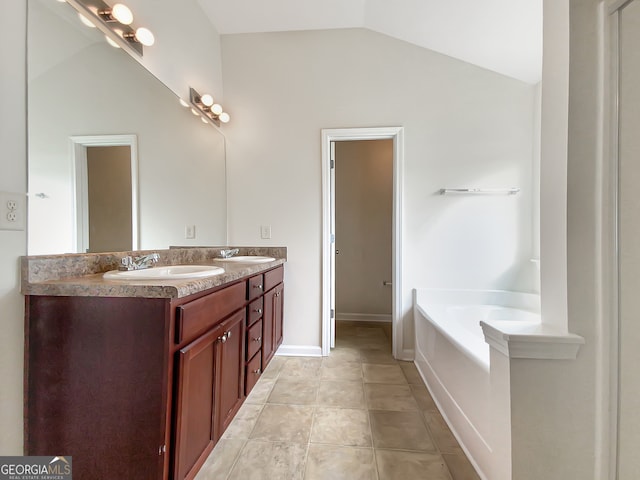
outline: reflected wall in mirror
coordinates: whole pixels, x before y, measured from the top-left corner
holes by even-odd
[[[224,135],[210,125],[202,123],[178,102],[178,98],[164,85],[124,51],[109,46],[101,33],[82,24],[72,6],[52,0],[29,0],[28,47],[29,198],[28,221],[28,251],[30,255],[78,252],[87,250],[113,251],[121,249],[104,245],[97,249],[83,245],[81,217],[78,178],[82,178],[74,165],[74,137],[87,136],[131,135],[136,137],[137,177],[137,211],[133,200],[132,227],[140,249],[162,249],[174,245],[218,245],[226,243],[226,184]],[[186,227],[195,227],[196,239],[185,239]],[[115,207],[117,194],[114,190],[111,204]]]

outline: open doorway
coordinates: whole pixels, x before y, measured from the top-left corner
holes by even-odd
[[[390,347],[392,338],[392,280],[393,196],[393,139],[337,141],[334,149],[335,193],[335,292],[336,345],[342,333],[354,327],[376,325],[387,337]]]
[[[103,136],[76,136],[71,138],[75,173],[76,251],[83,253],[113,251],[126,251],[138,249],[138,231],[137,208],[138,203],[137,180],[137,141],[135,135],[107,135]]]
[[[323,174],[323,260],[322,327],[322,356],[329,356],[331,347],[335,346],[336,296],[336,249],[336,219],[336,179],[335,166],[336,143],[343,142],[389,140],[392,152],[392,160],[391,249],[391,277],[378,279],[381,288],[390,289],[391,303],[392,352],[394,357],[399,359],[403,357],[403,329],[400,323],[403,311],[401,281],[401,231],[402,210],[401,197],[403,153],[403,127],[379,127],[381,128],[335,129],[322,130]],[[341,312],[345,313],[366,313],[364,312]],[[377,317],[378,321],[385,317]]]

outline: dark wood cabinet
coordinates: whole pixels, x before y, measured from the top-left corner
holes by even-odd
[[[283,270],[281,266],[266,272],[184,298],[139,298],[27,296],[26,303],[25,344],[25,455],[51,455],[62,452],[73,457],[74,478],[96,480],[117,478],[171,480],[193,479],[238,410],[282,340],[282,312]],[[268,336],[268,358],[263,355]]]
[[[174,479],[193,478],[198,471],[242,404],[244,397],[243,389],[244,381],[243,356],[245,315],[244,310],[241,310],[179,351],[177,360],[178,366],[177,372],[175,437],[174,444]]]
[[[282,342],[283,334],[282,330],[283,326],[283,297],[284,285],[281,283],[268,291],[264,296],[263,338],[262,355],[262,362],[265,366],[272,358]]]
[[[244,309],[235,314],[221,325],[223,330],[217,349],[217,355],[216,381],[215,385],[218,393],[215,397],[217,401],[216,407],[215,424],[216,428],[215,435],[216,441],[221,437],[244,401],[244,375],[245,323],[245,313]]]
[[[283,267],[278,267],[262,274],[249,279],[249,286],[248,295],[255,299],[248,305],[248,323],[246,349],[245,395],[248,395],[253,387],[281,344],[283,336],[283,307],[284,273]],[[267,292],[260,296],[256,296],[256,291]]]
[[[61,452],[73,457],[74,479],[163,479],[167,431],[165,417],[169,392],[169,366],[166,360],[169,347],[170,322],[166,314],[164,299],[103,298],[30,296],[26,300],[25,352],[25,455],[48,456]]]
[[[215,404],[214,395],[216,387],[215,383],[216,346],[220,340],[221,328],[215,328],[179,351],[178,358],[178,375],[179,381],[177,389],[175,409],[176,413],[174,451],[174,478],[181,479],[193,477],[204,461],[215,445]]]

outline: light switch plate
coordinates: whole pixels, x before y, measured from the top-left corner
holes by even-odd
[[[26,208],[26,195],[21,193],[5,192],[0,192],[0,230],[25,230],[26,220],[25,212]]]
[[[264,239],[271,239],[271,226],[269,225],[263,225],[260,227],[261,233],[261,238]]]
[[[195,239],[196,237],[196,226],[194,225],[189,225],[185,226],[185,238],[188,239]]]

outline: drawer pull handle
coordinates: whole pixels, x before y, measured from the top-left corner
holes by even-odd
[[[263,289],[263,285],[261,284],[257,284],[259,285],[253,285],[253,288],[256,288],[261,290]]]
[[[259,375],[261,374],[261,369],[257,369],[252,371],[254,372],[252,373]]]
[[[260,314],[262,314],[262,309],[260,308],[256,308],[258,309],[253,309],[253,312]]]
[[[260,337],[253,338],[254,343],[255,342],[259,342],[261,341],[261,337],[259,336]]]

